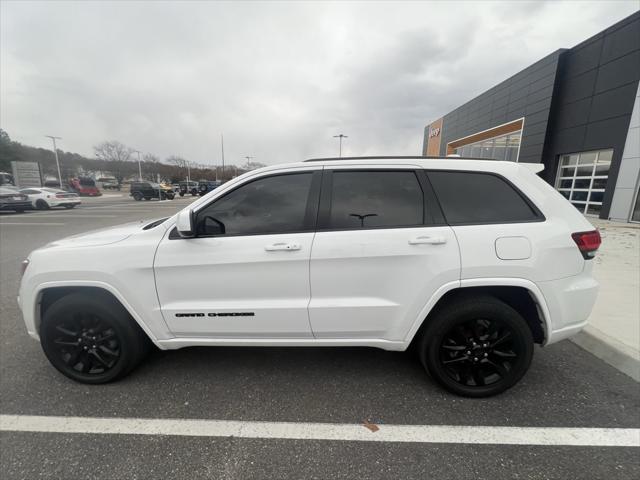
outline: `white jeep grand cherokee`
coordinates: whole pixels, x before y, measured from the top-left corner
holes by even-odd
[[[548,345],[574,334],[584,327],[595,300],[598,286],[592,275],[592,260],[600,243],[599,233],[568,201],[535,174],[542,166],[493,161],[396,157],[309,161],[254,170],[226,183],[172,217],[145,224],[130,224],[64,239],[34,251],[25,262],[19,301],[29,335],[39,340],[51,364],[66,376],[85,383],[104,383],[126,375],[140,362],[151,343],[164,350],[192,346],[365,346],[401,351],[414,347],[430,376],[451,392],[474,397],[493,395],[513,386],[525,373],[531,362],[534,344]]]

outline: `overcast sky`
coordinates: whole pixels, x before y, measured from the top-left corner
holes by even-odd
[[[0,1],[0,124],[15,141],[49,148],[45,134],[61,136],[60,148],[92,156],[95,143],[113,139],[163,158],[175,154],[200,163],[220,163],[220,133],[224,133],[226,162],[240,164],[247,155],[267,164],[338,154],[335,134],[346,133],[344,155],[389,154],[419,155],[425,125],[558,48],[572,46],[638,10],[638,0],[627,2],[362,2],[98,2],[18,2]]]

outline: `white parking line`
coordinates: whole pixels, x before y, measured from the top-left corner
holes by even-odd
[[[376,425],[380,428],[374,432],[362,424],[300,423],[290,422],[252,422],[193,419],[178,420],[174,419],[103,418],[17,415],[0,415],[0,431],[64,433],[108,434],[259,438],[264,439],[332,440],[345,441],[425,443],[535,445],[619,447],[640,447],[640,428],[580,428],[534,427],[460,426],[420,425]]]
[[[0,222],[0,226],[9,226],[13,225],[13,226],[17,225],[24,226],[62,226],[66,224],[64,223],[49,223],[39,222],[35,223],[25,222]]]
[[[108,214],[106,215],[100,214],[96,215],[92,214],[59,214],[56,213],[52,214],[26,214],[23,216],[16,216],[12,218],[44,218],[42,217],[51,218],[115,218],[119,216],[117,215]]]

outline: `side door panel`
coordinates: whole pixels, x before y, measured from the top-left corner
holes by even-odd
[[[314,233],[309,232],[292,234],[182,239],[164,239],[158,249],[155,265],[157,291],[162,307],[162,311],[170,330],[177,336],[254,337],[311,337],[307,309],[310,293],[308,277],[309,273],[309,257]],[[291,251],[265,249],[278,244],[296,244],[300,249]]]
[[[311,274],[312,296],[309,308],[309,313],[314,335],[318,338],[379,338],[389,340],[400,340],[404,338],[422,308],[441,285],[459,279],[460,263],[456,239],[450,227],[446,226],[352,231],[318,232],[314,241],[311,259]],[[437,244],[412,244],[408,242],[422,237],[434,237],[444,242]]]
[[[321,202],[319,227],[314,240],[310,262],[311,296],[309,315],[314,335],[318,338],[370,338],[390,340],[403,340],[422,308],[443,284],[459,280],[460,262],[458,245],[452,229],[443,223],[441,213],[424,174],[412,165],[401,167],[395,166],[379,167],[378,171],[401,171],[414,173],[422,191],[423,212],[420,224],[386,228],[386,224],[395,222],[389,215],[383,197],[376,199],[376,192],[367,192],[368,186],[352,187],[343,181],[340,186],[347,194],[341,194],[332,180],[334,174],[350,167],[325,169]],[[347,210],[343,217],[354,217],[362,222],[362,228],[345,228],[345,220],[337,219],[341,224],[336,228],[331,212],[339,210],[341,201],[361,205],[360,212],[351,213]],[[401,204],[408,198],[405,192],[389,202]],[[364,228],[368,219],[379,222],[375,227]],[[360,171],[371,171],[370,167],[362,167]],[[397,210],[398,218],[403,216],[401,210]],[[354,202],[359,197],[364,200]]]
[[[163,315],[172,333],[179,337],[242,338],[312,338],[307,309],[310,298],[309,263],[316,221],[322,171],[322,166],[311,166],[303,170],[265,174],[251,179],[197,207],[194,214],[197,237],[181,239],[178,235],[167,234],[158,247],[154,263],[157,292]]]

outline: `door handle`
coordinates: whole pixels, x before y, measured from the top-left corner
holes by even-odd
[[[419,236],[411,239],[407,242],[411,245],[428,244],[433,245],[446,244],[446,238],[441,236]]]
[[[279,243],[275,243],[264,247],[266,251],[290,251],[301,250],[301,245],[296,243],[291,243],[281,242]]]

